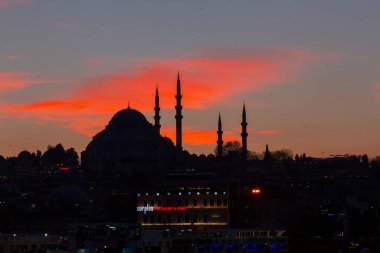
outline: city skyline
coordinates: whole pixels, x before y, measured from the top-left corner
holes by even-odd
[[[4,156],[16,155],[24,149],[34,152],[59,143],[82,151],[96,133],[102,130],[116,112],[128,106],[143,112],[149,122],[154,123],[154,97],[157,86],[160,93],[161,121],[161,135],[170,137],[175,143],[175,87],[178,69],[181,75],[183,116],[183,148],[192,153],[212,153],[216,147],[219,111],[223,121],[223,141],[240,140],[241,125],[241,111],[244,100],[246,105],[248,128],[248,150],[263,152],[267,143],[271,149],[289,148],[295,153],[306,153],[315,156],[326,156],[340,154],[367,154],[372,157],[378,155],[380,135],[377,130],[380,120],[378,113],[380,106],[380,78],[377,65],[379,61],[378,43],[380,38],[375,32],[379,3],[349,1],[344,6],[326,1],[305,4],[295,1],[286,1],[280,4],[242,1],[238,4],[195,1],[191,3],[176,3],[172,1],[116,3],[110,6],[101,1],[93,1],[89,10],[84,2],[74,4],[43,1],[0,1],[0,28],[5,39],[0,48],[0,144],[0,154]]]

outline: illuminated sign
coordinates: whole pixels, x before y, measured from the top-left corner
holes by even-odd
[[[144,206],[138,206],[137,208],[137,212],[144,212],[161,211],[183,211],[187,210],[187,207],[181,206],[166,207],[162,207]]]
[[[154,207],[152,206],[138,206],[137,209],[138,212],[149,212],[154,211]]]
[[[173,207],[154,207],[154,211],[183,211],[187,210],[187,207],[179,206],[175,206]]]

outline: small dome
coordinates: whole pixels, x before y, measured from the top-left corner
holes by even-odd
[[[126,109],[124,109],[118,112],[114,115],[109,123],[110,125],[125,126],[135,126],[146,125],[148,122],[143,114],[136,110],[132,109],[129,107]]]
[[[25,150],[23,151],[18,154],[18,158],[21,159],[27,159],[32,158],[32,154],[29,152]]]
[[[70,185],[66,185],[64,186],[60,186],[56,188],[48,195],[47,199],[48,203],[52,206],[72,206],[77,204],[81,205],[82,204],[86,204],[89,202],[89,198],[87,194],[80,188],[78,186]]]

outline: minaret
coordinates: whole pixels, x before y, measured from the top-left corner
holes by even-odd
[[[222,136],[223,132],[222,129],[222,125],[220,113],[219,112],[218,127],[217,135],[218,133],[217,148],[217,157],[220,158],[223,156],[223,145],[222,147],[223,143]]]
[[[245,106],[245,102],[243,106],[242,121],[241,125],[242,127],[242,131],[241,135],[242,139],[242,157],[245,161],[247,158],[247,137],[248,135],[247,130],[246,113]]]
[[[180,77],[178,71],[177,82],[177,93],[175,97],[177,101],[175,108],[176,109],[176,113],[175,117],[176,121],[176,147],[177,149],[182,151],[182,119],[183,117],[181,113],[182,111],[181,98],[182,100],[181,90]]]
[[[264,153],[264,161],[269,161],[270,159],[270,153],[268,145],[266,145],[266,149]]]
[[[154,119],[155,123],[154,126],[156,130],[157,133],[160,134],[160,127],[161,129],[160,121],[161,117],[159,113],[160,113],[159,100],[159,98],[158,87],[156,87],[155,101],[155,105],[154,109],[155,113]]]

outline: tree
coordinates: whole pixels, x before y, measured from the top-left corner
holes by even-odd
[[[79,164],[78,159],[79,161],[79,157],[78,154],[75,150],[74,148],[71,148],[65,151],[65,155],[66,153],[64,165],[68,167],[77,167]]]
[[[271,152],[271,156],[273,160],[277,161],[292,160],[293,158],[293,152],[291,150],[287,149],[282,149]]]
[[[361,158],[362,164],[366,167],[370,166],[369,165],[369,160],[367,154],[364,154]]]
[[[222,147],[222,156],[225,156],[230,155],[236,153],[238,154],[241,153],[241,146],[240,142],[235,140],[236,141],[229,141],[223,144]],[[215,156],[216,154],[217,156],[218,152],[217,146],[214,151]]]
[[[229,141],[223,144],[222,147],[222,155],[223,157],[236,158],[236,159],[241,157],[242,153],[242,149],[241,144],[239,141],[233,140],[235,141]],[[251,160],[255,159],[256,160],[260,159],[261,155],[251,151],[247,151],[247,160]],[[214,153],[217,157],[218,151],[218,150],[215,146]]]
[[[48,168],[70,167],[77,167],[79,163],[78,160],[79,157],[77,153],[74,148],[71,148],[67,150],[66,151],[62,145],[63,144],[58,144],[54,147],[49,145],[47,150],[42,156],[41,161],[43,167]]]

